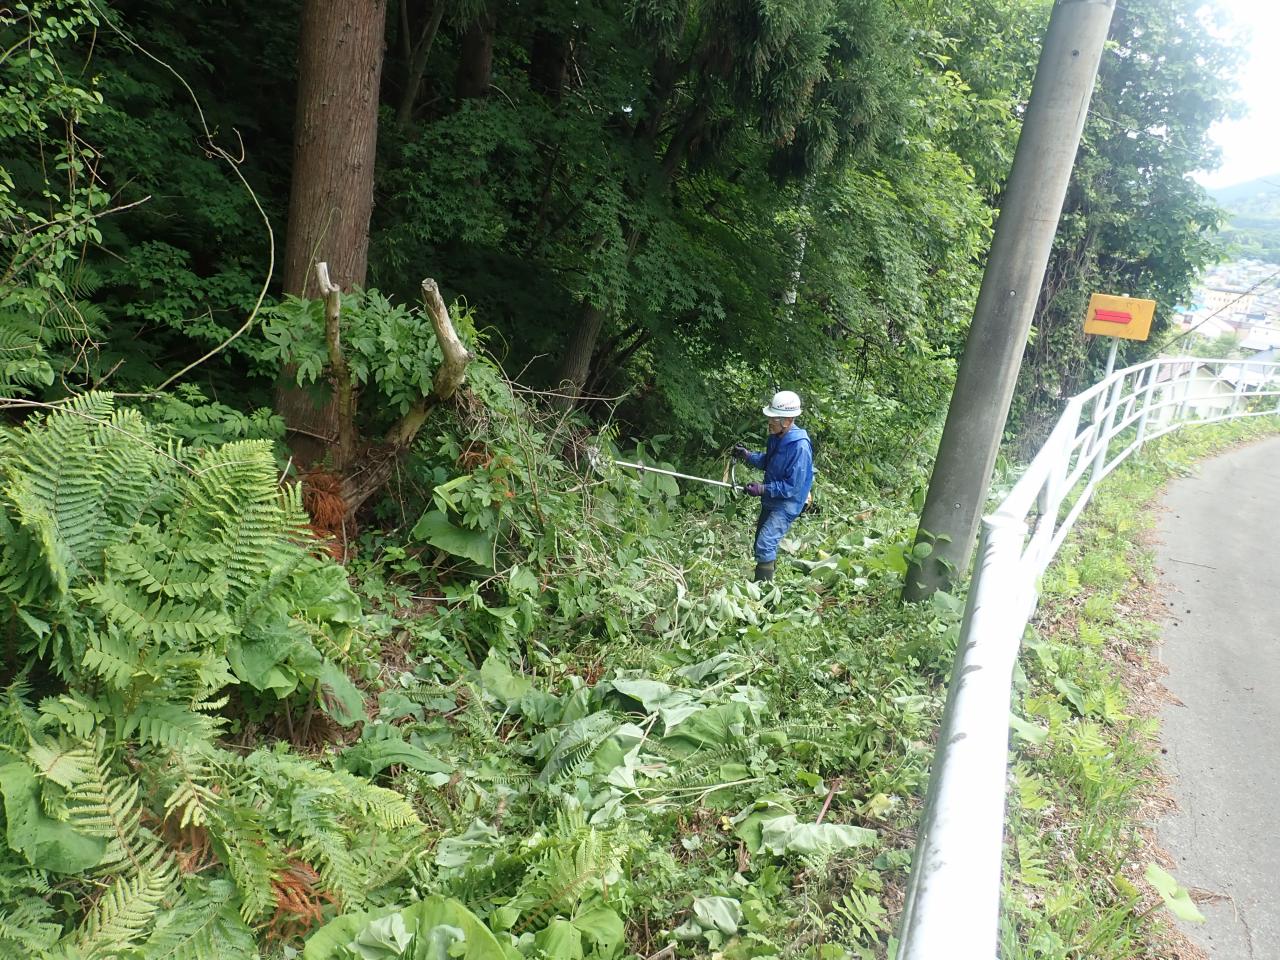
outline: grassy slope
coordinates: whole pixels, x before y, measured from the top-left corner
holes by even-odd
[[[721,954],[726,957],[883,957],[898,910],[958,629],[961,600],[947,597],[910,609],[896,602],[915,514],[899,495],[863,499],[824,470],[819,492],[824,511],[795,525],[775,584],[766,591],[746,582],[753,501],[725,501],[695,487],[676,497],[655,478],[577,476],[523,451],[539,445],[522,434],[450,493],[459,512],[532,524],[511,509],[534,500],[549,519],[526,538],[527,570],[507,572],[505,586],[440,586],[426,555],[386,538],[365,543],[355,569],[366,597],[387,616],[367,663],[379,717],[349,754],[352,767],[406,793],[429,826],[432,841],[379,896],[387,903],[428,892],[458,897],[496,931],[515,934],[529,956],[554,955],[547,938],[608,914],[623,938],[580,944],[583,957]],[[1143,956],[1150,902],[1135,886],[1147,856],[1137,830],[1144,798],[1154,789],[1149,724],[1122,683],[1154,637],[1136,602],[1150,576],[1132,545],[1141,517],[1134,507],[1191,457],[1263,426],[1254,422],[1168,438],[1105,487],[1045,582],[1045,603],[1019,672],[1015,711],[1022,719],[1011,785],[1004,957]],[[432,758],[409,763],[381,741],[407,744]]]
[[[1154,501],[1166,481],[1201,458],[1278,429],[1276,421],[1269,419],[1190,429],[1158,440],[1142,457],[1126,465],[1100,490],[1045,579],[1038,617],[1025,642],[1016,684],[1015,713],[1022,719],[1014,736],[1002,949],[1004,959],[1198,957],[1163,920],[1161,901],[1141,879],[1151,862],[1170,864],[1154,845],[1149,825],[1161,808],[1157,715],[1163,693],[1151,648],[1158,640],[1161,601],[1148,540],[1155,516]]]

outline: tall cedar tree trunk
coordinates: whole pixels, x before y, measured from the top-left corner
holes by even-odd
[[[293,169],[283,272],[283,292],[303,296],[320,295],[311,266],[317,261],[327,261],[333,282],[344,290],[365,283],[373,193],[379,87],[384,54],[386,0],[347,0],[339,5],[320,0],[305,0],[300,27],[298,96],[294,127]],[[308,392],[285,382],[277,392],[277,406],[294,438],[312,437],[322,444],[301,442],[295,452],[303,460],[315,459],[340,434],[335,403],[318,409]]]
[[[496,19],[492,13],[485,12],[469,24],[462,38],[459,60],[455,80],[455,93],[459,99],[473,99],[485,97],[489,89],[491,77]]]

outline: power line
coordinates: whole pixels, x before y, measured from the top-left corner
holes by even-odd
[[[1155,349],[1157,355],[1172,344],[1194,332],[1210,320],[1261,287],[1280,276],[1280,268],[1239,294],[1187,330],[1171,338]]]

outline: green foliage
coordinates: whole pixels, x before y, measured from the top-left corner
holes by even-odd
[[[90,37],[100,22],[91,4],[77,0],[56,0],[15,6],[0,11],[0,88],[6,91],[0,111],[0,259],[0,394],[30,393],[54,383],[59,347],[82,345],[101,332],[99,311],[81,304],[76,274],[83,247],[103,239],[96,219],[109,206],[110,194],[95,175],[100,158],[96,150],[74,136],[75,129],[102,109],[102,98],[93,81],[64,71],[59,57],[71,46]]]
[[[1280,196],[1272,178],[1264,178],[1218,190],[1211,190],[1210,194],[1226,211],[1228,218],[1217,238],[1225,258],[1251,258],[1273,263],[1280,262]]]
[[[0,593],[13,605],[11,637],[16,655],[38,655],[78,695],[61,700],[60,723],[81,735],[109,714],[115,736],[171,747],[213,736],[221,722],[215,716],[224,686],[238,682],[283,698],[300,688],[319,690],[321,703],[333,711],[350,703],[349,682],[332,674],[320,649],[342,647],[360,612],[337,567],[321,565],[291,541],[304,526],[297,488],[277,485],[274,458],[264,442],[241,441],[190,453],[175,444],[160,447],[152,429],[135,410],[116,410],[109,396],[90,394],[4,438],[0,521],[7,547],[0,569]]]
[[[431,415],[349,543],[350,571],[314,556],[268,394],[283,376],[322,395],[332,374],[320,303],[289,296],[167,394],[151,388],[238,329],[264,279],[268,250],[257,209],[285,223],[298,3],[44,0],[0,13],[0,393],[18,400],[0,434],[0,786],[0,953],[37,957],[248,958],[301,949],[305,957],[616,957],[659,953],[826,957],[883,955],[959,629],[963,597],[903,610],[895,602],[913,540],[911,498],[922,489],[1034,67],[1048,0],[542,3],[494,15],[473,3],[391,5],[384,66],[369,287],[342,294],[342,345],[360,397],[361,436],[377,438],[429,391],[441,352],[415,297],[423,274],[439,277],[467,345],[497,349],[468,368],[468,389]],[[1089,591],[1074,638],[1031,643],[1014,729],[1019,741],[1006,956],[1124,953],[1141,929],[1118,867],[1144,771],[1140,724],[1106,665],[1131,529],[1117,520],[1107,537],[1048,576],[1046,596]],[[1204,257],[1214,216],[1182,174],[1205,159],[1204,129],[1226,109],[1217,75],[1230,57],[1170,0],[1148,1],[1118,15],[1041,314],[1038,344],[1068,365],[1037,376],[1024,419],[1087,371],[1083,351],[1060,343],[1086,284],[1175,298]],[[801,389],[819,449],[821,513],[793,526],[774,585],[743,583],[753,503],[609,466],[615,455],[720,475],[712,450],[754,431],[771,380]],[[506,379],[558,385],[566,356],[587,356],[586,390],[627,399],[568,417]],[[1065,809],[1076,819],[1070,866],[1040,828]],[[211,136],[230,150],[255,197],[209,149]],[[93,390],[103,384],[141,394],[130,409]]]
[[[240,711],[265,708],[287,696],[347,724],[363,718],[362,696],[326,653],[340,654],[364,620],[339,566],[314,559],[304,550],[298,491],[279,484],[271,448],[261,441],[239,441],[190,451],[105,394],[88,394],[0,436],[0,589],[5,673],[38,678],[15,683],[7,692],[0,734],[6,758],[0,769],[5,818],[0,870],[14,889],[3,942],[105,957],[133,944],[141,957],[252,955],[254,936],[246,924],[277,910],[298,911],[303,901],[282,899],[280,876],[300,868],[317,895],[357,907],[407,863],[422,824],[403,797],[352,775],[276,750],[231,751],[218,741],[230,721],[228,689],[239,686]],[[53,924],[35,900],[52,875],[63,875],[62,919]]]

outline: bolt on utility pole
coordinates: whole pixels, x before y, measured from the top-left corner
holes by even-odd
[[[904,591],[904,600],[924,600],[966,573],[1028,334],[1068,186],[1115,0],[1057,0],[1050,18],[1027,109],[924,506],[915,543],[931,545],[930,556],[913,560]]]

